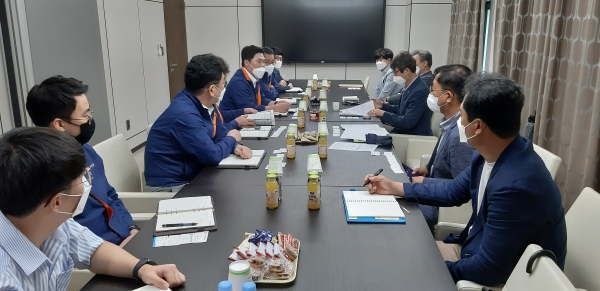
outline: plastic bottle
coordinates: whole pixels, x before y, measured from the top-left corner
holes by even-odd
[[[288,131],[286,140],[287,158],[290,159],[294,159],[296,155],[295,142],[295,137],[293,132],[289,132]]]
[[[256,291],[256,284],[253,282],[245,282],[242,286],[242,291]]]
[[[327,144],[328,146],[327,136],[326,132],[321,132],[319,133],[318,148],[318,153],[320,158],[323,159],[327,158]]]
[[[319,122],[325,122],[326,120],[327,113],[327,109],[325,107],[321,107],[323,108],[320,108],[319,117]]]
[[[321,205],[321,189],[320,184],[319,177],[317,174],[313,174],[309,176],[308,189],[308,208],[311,210],[316,210],[320,209]]]
[[[298,117],[298,124],[297,122],[298,128],[304,128],[305,126],[305,113],[303,108],[298,108],[298,114],[297,119]]]
[[[266,205],[267,209],[274,209],[278,208],[279,204],[279,185],[277,181],[276,180],[276,174],[274,173],[270,173],[267,175],[266,188]]]
[[[224,280],[226,281],[221,281],[218,285],[218,291],[232,291],[232,283],[230,281]]]

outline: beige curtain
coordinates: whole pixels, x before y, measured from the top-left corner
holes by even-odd
[[[452,5],[449,46],[447,64],[463,64],[475,71],[481,70],[483,61],[483,48],[485,24],[485,0],[454,0]]]
[[[526,98],[522,121],[529,115],[536,113],[534,142],[563,158],[563,164],[556,177],[556,181],[563,196],[563,203],[568,210],[584,187],[589,186],[598,190],[600,170],[600,70],[600,0],[495,0],[494,60],[492,70],[503,73],[516,81],[523,87]]]

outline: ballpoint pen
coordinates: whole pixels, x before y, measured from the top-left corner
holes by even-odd
[[[161,226],[166,228],[170,227],[179,227],[190,226],[194,226],[198,224],[196,223],[176,223],[172,224],[164,224]]]
[[[374,175],[374,176],[378,176],[383,170],[384,169],[379,169]],[[363,187],[367,186],[370,182],[370,180],[366,180],[363,186]]]

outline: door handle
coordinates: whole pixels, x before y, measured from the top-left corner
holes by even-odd
[[[169,67],[171,68],[177,66],[177,63],[169,63]]]

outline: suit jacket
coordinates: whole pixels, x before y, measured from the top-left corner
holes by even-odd
[[[374,97],[383,101],[387,97],[398,94],[401,91],[402,87],[401,85],[394,82],[394,74],[392,69],[388,65],[388,68],[380,73],[378,80],[378,84],[376,89],[374,93]]]
[[[385,112],[381,119],[382,122],[394,127],[392,133],[432,136],[431,123],[431,112],[426,103],[429,92],[429,88],[421,81],[420,77],[417,77],[404,91],[403,96],[398,106],[384,103],[382,108]]]
[[[478,191],[484,159],[477,151],[473,154],[471,166],[449,183],[421,184],[403,184],[407,199],[417,201],[422,204],[447,207],[458,206],[471,200],[473,213],[465,229],[458,235],[450,235],[444,242],[462,244],[461,259],[456,262],[445,262],[454,280],[469,280],[485,285],[494,285],[505,283],[528,244],[538,244],[544,249],[551,250],[557,256],[557,264],[562,270],[565,261],[567,237],[565,221],[560,192],[540,157],[535,153],[531,141],[519,136],[502,152],[491,172],[478,215],[477,212]]]
[[[278,69],[274,69],[273,73],[272,74],[272,84],[279,93],[282,93],[286,91],[287,90],[291,89],[291,87],[286,85],[287,86],[282,86],[278,83],[284,78],[281,75],[280,71]]]
[[[272,77],[272,75],[268,75],[266,72],[263,77],[258,81],[258,85],[261,87],[261,94],[265,94],[264,95],[267,99],[274,100],[279,96],[279,92],[275,88],[273,84]]]
[[[429,72],[424,73],[421,75],[420,76],[422,80],[427,86],[427,88],[431,88],[433,81],[434,77],[432,72],[431,71],[427,71]]]
[[[235,110],[247,108],[253,108],[259,111],[264,111],[266,106],[273,100],[266,98],[266,97],[259,84],[260,80],[254,85],[249,75],[250,74],[241,68],[238,69],[229,82],[223,98],[220,104],[220,109],[225,112]]]

